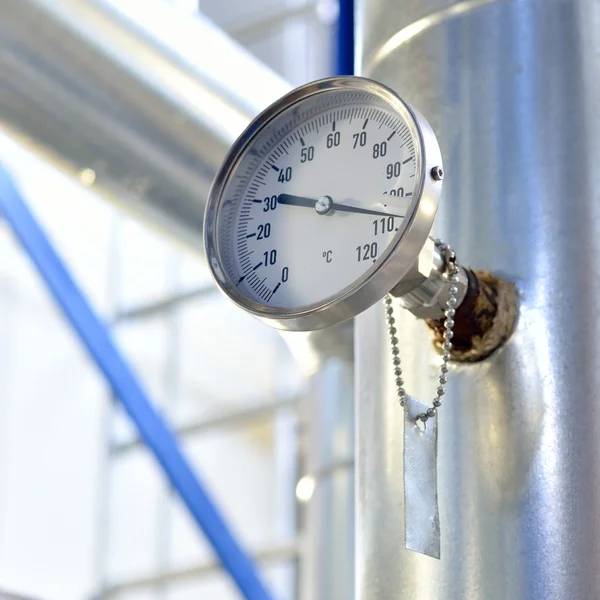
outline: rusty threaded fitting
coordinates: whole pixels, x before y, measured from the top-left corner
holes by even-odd
[[[518,311],[518,298],[514,283],[508,282],[487,271],[465,269],[468,279],[468,287],[464,300],[456,310],[452,351],[452,360],[463,362],[475,362],[485,359],[504,343],[510,336],[516,323]],[[434,343],[441,352],[441,346],[444,341],[444,319],[429,319],[425,321],[434,333]]]

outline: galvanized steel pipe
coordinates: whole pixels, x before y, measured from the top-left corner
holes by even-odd
[[[440,413],[439,486],[442,557],[439,562],[403,549],[402,416],[395,398],[382,307],[375,307],[357,321],[358,509],[358,599],[407,598],[414,600],[587,600],[600,597],[600,329],[597,306],[600,295],[600,143],[600,2],[593,0],[404,0],[360,0],[358,48],[362,74],[385,82],[426,115],[440,140],[447,177],[435,234],[453,244],[463,265],[492,271],[517,283],[522,308],[515,334],[501,350],[479,364],[458,366],[450,373],[449,390]],[[437,358],[426,327],[406,313],[399,328],[407,390],[425,401],[434,397]]]

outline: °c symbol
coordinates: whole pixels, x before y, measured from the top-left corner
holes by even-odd
[[[332,251],[330,250],[326,251],[325,250],[322,254],[322,257],[325,259],[327,263],[331,263],[332,261]]]

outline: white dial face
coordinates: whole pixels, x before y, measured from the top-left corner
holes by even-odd
[[[378,264],[403,233],[403,224],[415,208],[419,154],[413,123],[407,123],[393,107],[369,92],[332,89],[309,97],[290,106],[257,132],[233,168],[223,189],[217,215],[216,236],[221,266],[234,289],[253,302],[273,308],[300,310],[326,302],[341,295],[364,279]]]

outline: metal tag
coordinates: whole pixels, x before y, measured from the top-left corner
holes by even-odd
[[[440,534],[437,489],[437,417],[427,420],[423,431],[423,423],[417,424],[416,416],[426,411],[429,407],[407,395],[405,399],[404,422],[404,489],[405,511],[405,548],[439,559],[440,555]]]

